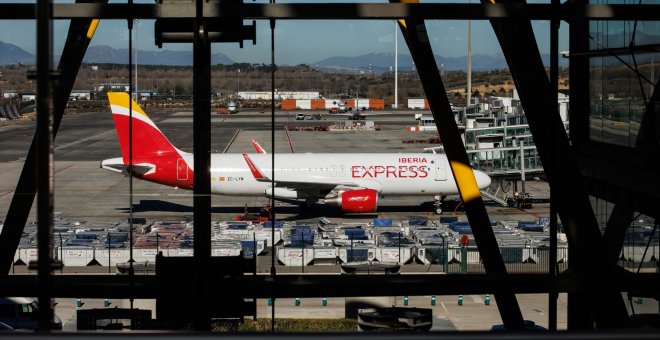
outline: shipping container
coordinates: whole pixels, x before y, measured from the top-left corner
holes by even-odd
[[[384,100],[382,99],[369,99],[369,108],[372,109],[384,109]]]
[[[295,99],[284,99],[283,101],[282,99],[281,109],[284,110],[294,110],[297,108]]]
[[[296,106],[298,109],[302,109],[307,110],[311,109],[311,100],[296,100]]]
[[[412,261],[415,254],[414,247],[410,246],[402,246],[400,247],[391,247],[377,248],[375,251],[375,259],[382,263],[393,263],[404,264]]]
[[[337,99],[325,99],[325,109],[329,109],[334,107],[338,108],[339,104],[340,104],[341,100]]]
[[[411,109],[424,109],[426,106],[425,99],[419,98],[409,98],[408,101],[408,108]]]
[[[375,218],[373,221],[374,227],[391,227],[393,224],[393,219],[389,218]]]
[[[339,260],[343,263],[374,261],[375,257],[376,248],[372,246],[356,246],[352,247],[340,248],[338,250]]]
[[[310,104],[312,110],[319,109],[325,109],[326,107],[326,103],[324,99],[312,99]]]
[[[278,249],[278,261],[285,266],[296,266],[307,265],[314,260],[314,248],[287,248],[283,247]]]

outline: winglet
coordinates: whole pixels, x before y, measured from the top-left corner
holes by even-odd
[[[258,181],[269,181],[268,177],[264,175],[261,171],[252,161],[247,154],[248,153],[243,153],[243,156],[246,161],[251,172],[254,178]]]
[[[254,147],[257,153],[262,154],[267,154],[267,152],[261,146],[257,141],[253,140],[252,141],[253,147]]]

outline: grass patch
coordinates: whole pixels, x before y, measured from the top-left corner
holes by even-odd
[[[357,332],[357,320],[351,319],[276,319],[275,328],[275,332]],[[218,332],[271,332],[271,319],[266,319],[248,320],[247,318],[243,324],[235,320],[226,320],[214,322],[212,330]]]

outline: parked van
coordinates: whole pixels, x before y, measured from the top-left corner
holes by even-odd
[[[5,297],[0,299],[0,321],[16,329],[21,329],[36,330],[38,317],[38,303],[35,298],[15,297]],[[52,329],[61,330],[62,328],[62,322],[60,318],[54,315],[53,320]]]

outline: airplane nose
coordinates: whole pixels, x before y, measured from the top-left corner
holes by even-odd
[[[475,175],[478,186],[480,189],[484,189],[491,185],[491,178],[485,173],[481,171],[475,170]]]

